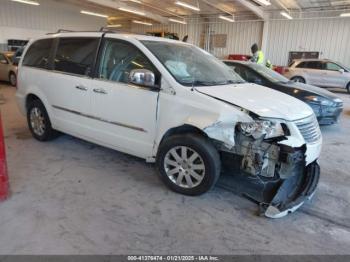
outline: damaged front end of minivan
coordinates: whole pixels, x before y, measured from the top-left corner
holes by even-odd
[[[235,124],[226,124],[218,122],[204,129],[207,134],[214,142],[220,152],[223,172],[229,174],[234,174],[235,181],[232,187],[241,194],[259,204],[261,213],[270,218],[280,218],[298,209],[304,202],[312,197],[316,189],[320,174],[320,169],[315,158],[309,164],[307,159],[308,143],[304,140],[311,139],[311,137],[303,137],[302,131],[304,127],[298,127],[296,123],[276,120],[260,119],[249,122],[238,122]],[[319,141],[321,137],[318,125],[313,128],[316,130],[313,139]],[[306,123],[313,122],[313,115]]]

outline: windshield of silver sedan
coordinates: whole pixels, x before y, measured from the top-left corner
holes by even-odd
[[[218,59],[207,52],[194,46],[186,44],[156,41],[141,41],[158,59],[175,79],[181,84],[187,86],[207,86],[224,85],[241,83],[245,82],[240,76]]]

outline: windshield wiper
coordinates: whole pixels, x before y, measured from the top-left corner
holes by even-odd
[[[228,83],[226,84],[240,84],[245,83],[245,81],[237,80],[238,81],[230,80],[226,82]]]
[[[188,86],[214,86],[221,85],[236,84],[240,84],[245,82],[243,81],[237,81],[231,80],[218,82],[212,81],[204,81],[196,80],[192,82],[184,82],[181,84]]]
[[[182,82],[183,85],[190,86],[212,86],[217,84],[216,82],[204,81],[194,80],[196,81],[188,82]]]

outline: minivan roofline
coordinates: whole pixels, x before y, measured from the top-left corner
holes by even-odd
[[[31,41],[54,38],[65,37],[101,37],[108,36],[113,38],[122,39],[132,39],[140,41],[153,41],[173,43],[181,43],[187,45],[192,45],[189,43],[183,42],[179,40],[175,40],[171,39],[152,36],[150,36],[143,34],[139,34],[127,32],[115,31],[73,31],[62,29],[61,29],[54,33],[48,33],[39,37],[33,38],[32,37]]]

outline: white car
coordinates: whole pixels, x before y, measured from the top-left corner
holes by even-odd
[[[21,111],[27,116],[29,128],[36,139],[46,141],[55,137],[59,131],[123,152],[142,158],[149,162],[156,162],[162,179],[173,191],[189,195],[198,195],[206,192],[214,186],[222,170],[241,175],[264,185],[265,201],[264,212],[267,217],[281,217],[295,210],[314,194],[320,173],[317,161],[321,150],[322,138],[316,118],[311,108],[295,98],[259,85],[246,83],[227,66],[210,54],[190,44],[147,36],[129,35],[110,33],[81,33],[55,34],[30,42],[19,64],[19,83],[16,97]]]
[[[350,94],[350,69],[340,63],[329,60],[309,59],[299,59],[293,61],[284,71],[284,75],[288,78],[296,82],[306,83],[312,85],[323,87],[327,87],[346,88]]]

